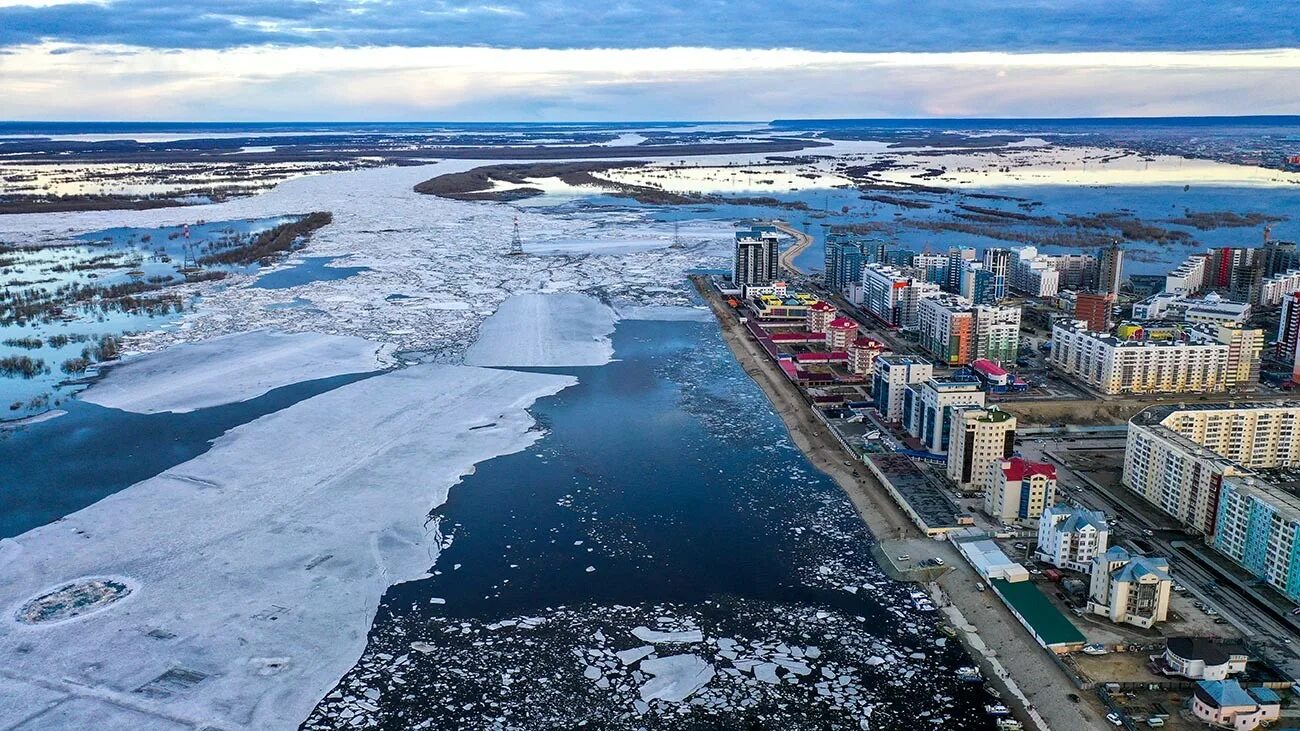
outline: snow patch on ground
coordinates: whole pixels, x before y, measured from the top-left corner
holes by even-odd
[[[592,366],[608,363],[614,353],[609,337],[617,321],[614,310],[594,298],[579,294],[546,294],[530,293],[512,296],[482,325],[478,339],[467,351],[464,362],[468,365],[505,367]]]
[[[309,333],[290,334],[256,331],[176,346],[127,361],[111,369],[108,376],[83,393],[81,399],[104,406],[138,413],[183,412],[252,399],[276,388],[303,381],[381,369],[386,347],[360,338]]]
[[[17,608],[55,583],[85,576],[126,576],[139,586],[130,598],[77,620],[49,625],[22,625],[11,610],[0,617],[0,663],[21,697],[50,690],[63,700],[28,722],[34,728],[234,728],[294,729],[361,654],[380,598],[390,585],[425,575],[440,549],[438,526],[425,517],[478,462],[526,448],[540,438],[526,407],[576,382],[571,377],[429,364],[361,380],[306,400],[227,432],[204,454],[49,525],[0,542],[0,606]],[[9,719],[8,702],[0,697],[0,718]]]

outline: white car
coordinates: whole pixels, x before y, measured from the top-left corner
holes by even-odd
[[[1106,715],[1106,719],[1114,726],[1123,726],[1123,722],[1121,718],[1117,712],[1111,712]]]

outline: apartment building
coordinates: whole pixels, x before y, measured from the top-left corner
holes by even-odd
[[[1087,573],[1091,572],[1093,560],[1107,550],[1109,527],[1104,515],[1100,512],[1063,504],[1047,507],[1040,518],[1037,536],[1037,555],[1040,560],[1057,567]]]
[[[908,386],[904,395],[903,424],[908,433],[922,442],[925,451],[935,454],[947,454],[952,428],[954,409],[967,406],[984,406],[986,397],[979,381],[971,378],[957,379],[930,379]]]
[[[985,492],[984,505],[985,513],[996,520],[1005,522],[1038,520],[1045,509],[1055,503],[1057,480],[1055,466],[1047,463],[1030,462],[1019,457],[1013,457],[1000,462],[994,471],[992,486]]]
[[[931,378],[933,374],[933,364],[919,357],[891,354],[879,355],[875,360],[872,384],[872,393],[874,404],[878,412],[888,421],[901,423],[904,413],[905,394],[908,386]]]
[[[921,300],[918,311],[919,346],[938,361],[951,365],[965,365],[982,358],[1000,363],[1013,362],[1018,355],[1021,311],[1018,307],[975,305],[961,296],[942,294]]]
[[[1016,428],[1016,420],[1014,416],[995,407],[968,406],[955,408],[952,413],[952,423],[948,445],[947,476],[963,491],[979,491],[989,489],[993,484],[995,467],[1013,454]]]
[[[1131,554],[1121,546],[1113,546],[1095,558],[1092,564],[1087,609],[1091,613],[1107,617],[1111,622],[1128,624],[1148,628],[1166,620],[1173,581],[1167,559]]]

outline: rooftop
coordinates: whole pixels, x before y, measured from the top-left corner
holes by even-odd
[[[1234,655],[1246,656],[1246,652],[1243,647],[1234,643],[1222,642],[1200,637],[1171,637],[1166,640],[1167,649],[1170,653],[1180,658],[1187,659],[1198,659],[1204,661],[1206,665],[1215,666],[1227,663],[1230,657]]]
[[[1255,699],[1241,687],[1236,680],[1229,679],[1220,681],[1198,681],[1195,691],[1196,697],[1203,702],[1215,708],[1236,707],[1244,706],[1253,707],[1257,705]]]
[[[1040,640],[1048,646],[1056,645],[1083,644],[1086,639],[1061,611],[1055,607],[1031,581],[1013,582],[995,578],[989,582],[999,594],[1033,630]]]
[[[1007,371],[991,360],[981,358],[975,360],[971,363],[971,367],[988,375],[995,376],[1001,376],[1008,375]]]
[[[1054,465],[1047,463],[1031,462],[1019,457],[1013,457],[1008,460],[1004,461],[1001,468],[1007,480],[1019,481],[1029,477],[1040,475],[1045,476],[1051,479],[1056,479],[1056,469]]]

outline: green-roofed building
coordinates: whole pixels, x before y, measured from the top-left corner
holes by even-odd
[[[1081,649],[1086,641],[1083,635],[1067,617],[1030,581],[1011,582],[996,578],[989,581],[991,586],[1041,645],[1054,652],[1062,654]]]

